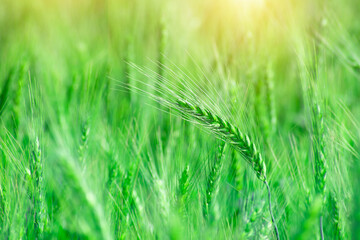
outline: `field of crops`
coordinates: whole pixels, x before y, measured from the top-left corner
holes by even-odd
[[[57,0],[0,0],[0,239],[292,239],[360,239],[360,0]]]

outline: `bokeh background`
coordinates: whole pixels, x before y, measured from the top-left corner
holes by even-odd
[[[221,171],[214,196],[211,219],[204,217],[203,210],[210,174],[214,168],[218,153],[219,140],[200,126],[182,120],[182,115],[165,103],[167,99],[181,97],[212,110],[250,135],[264,156],[273,196],[274,214],[279,227],[281,239],[315,239],[320,237],[317,227],[317,216],[324,216],[324,231],[327,239],[359,239],[360,173],[359,153],[360,137],[360,48],[359,44],[360,24],[358,16],[360,5],[357,0],[302,1],[282,0],[103,0],[16,0],[1,0],[0,5],[0,194],[0,238],[7,239],[222,239],[273,239],[274,235],[267,205],[267,191],[244,160],[231,147],[225,149]],[[325,200],[320,204],[315,190],[314,165],[314,141],[312,108],[315,103],[322,108],[327,174]]]

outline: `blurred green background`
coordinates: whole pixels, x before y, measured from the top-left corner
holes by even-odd
[[[209,218],[203,211],[212,174],[219,159],[219,139],[201,126],[182,120],[184,114],[167,103],[175,98],[183,98],[213,111],[250,136],[265,159],[272,196],[274,213],[281,239],[321,239],[317,217],[323,216],[325,239],[360,239],[360,193],[357,188],[360,181],[359,147],[360,143],[360,48],[359,44],[360,22],[357,15],[360,10],[357,0],[304,1],[280,0],[103,0],[31,0],[0,0],[0,239],[275,239],[273,228],[268,210],[266,189],[240,155],[227,144],[224,151],[218,180],[214,185],[213,199]],[[325,194],[319,197],[315,189],[316,146],[320,145],[314,132],[314,107],[320,107],[324,129],[323,140],[327,174]]]

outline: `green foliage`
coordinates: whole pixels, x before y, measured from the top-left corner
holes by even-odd
[[[360,23],[356,21],[360,6],[357,0],[301,1],[275,0],[186,0],[182,1],[162,0],[93,0],[85,1],[1,0],[0,8],[0,239],[276,239],[278,233],[280,239],[320,239],[323,232],[324,239],[359,239],[360,229],[360,103],[360,49],[359,45]]]

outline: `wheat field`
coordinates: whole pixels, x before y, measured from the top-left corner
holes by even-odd
[[[360,25],[358,0],[146,0],[0,0],[0,239],[299,239],[360,239]]]

